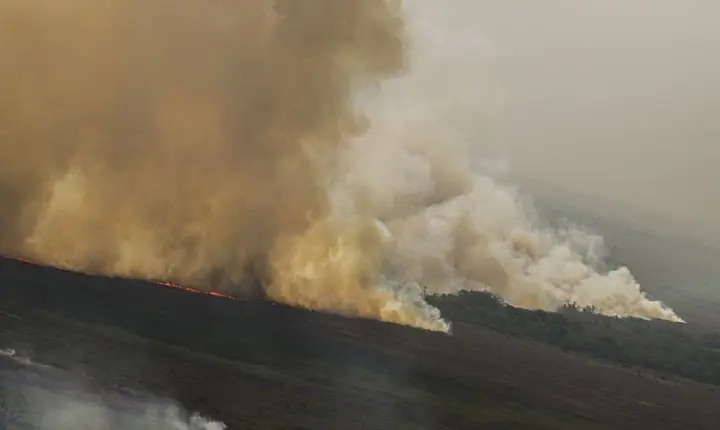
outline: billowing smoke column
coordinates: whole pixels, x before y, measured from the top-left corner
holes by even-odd
[[[379,88],[382,80],[406,71],[406,32],[399,3],[388,0],[248,0],[244,1],[164,0],[0,0],[0,250],[83,271],[168,280],[238,293],[259,275],[269,297],[289,303],[444,331],[450,327],[423,299],[421,285],[431,291],[492,290],[514,305],[552,310],[569,301],[594,306],[602,313],[679,320],[673,312],[646,298],[625,268],[603,275],[592,269],[593,241],[577,232],[565,235],[536,229],[513,193],[469,168],[466,153],[417,127],[414,134],[405,132],[412,124],[393,124],[376,105],[371,120],[359,112],[357,96]]]
[[[394,134],[378,126],[346,154],[348,163],[346,180],[340,182],[338,196],[354,196],[350,204],[356,211],[374,214],[384,220],[392,246],[385,263],[385,274],[391,278],[423,285],[429,292],[454,293],[462,290],[491,291],[510,304],[520,307],[553,311],[568,303],[584,307],[594,307],[600,313],[612,316],[630,316],[681,321],[673,311],[646,296],[627,268],[623,267],[604,273],[594,269],[602,266],[603,248],[602,238],[573,227],[561,229],[545,229],[538,227],[530,204],[512,188],[504,186],[487,176],[473,172],[464,150],[439,138],[427,138],[432,135],[426,124],[402,121],[423,131],[406,139],[397,134],[391,146],[382,138]]]

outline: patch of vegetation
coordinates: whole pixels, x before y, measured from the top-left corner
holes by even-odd
[[[429,302],[440,309],[444,317],[454,322],[485,326],[504,334],[524,337],[558,346],[566,350],[578,352],[628,366],[638,366],[664,373],[677,375],[702,382],[720,385],[720,334],[716,331],[701,331],[687,325],[655,320],[651,321],[637,318],[618,318],[599,315],[589,308],[583,309],[568,304],[557,313],[521,309],[509,306],[493,295],[485,292],[463,292],[457,295],[432,295],[427,297]]]

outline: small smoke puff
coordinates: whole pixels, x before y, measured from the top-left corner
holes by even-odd
[[[23,418],[24,423],[40,430],[119,430],[123,429],[144,430],[224,430],[228,427],[221,422],[206,418],[196,413],[189,414],[175,403],[162,400],[125,398],[113,393],[113,400],[105,403],[101,398],[80,389],[69,391],[59,389],[54,391],[49,389],[36,387],[24,387],[23,395],[26,399],[25,412]]]

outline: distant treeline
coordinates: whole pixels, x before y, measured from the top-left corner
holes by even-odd
[[[492,294],[481,292],[463,292],[457,295],[429,295],[426,300],[440,309],[444,317],[454,322],[485,326],[505,334],[524,337],[554,345],[569,351],[573,351],[612,361],[623,365],[643,367],[657,371],[681,376],[698,381],[720,385],[720,332],[695,330],[692,326],[664,321],[633,318],[615,318],[595,314],[591,308],[581,309],[575,306],[567,305],[558,313],[525,310],[508,306]]]

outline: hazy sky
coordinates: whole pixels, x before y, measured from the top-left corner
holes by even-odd
[[[720,2],[709,0],[545,0],[541,1],[475,0],[408,0],[408,11],[415,16],[417,50],[425,60],[416,68],[421,91],[436,100],[466,107],[462,121],[469,138],[476,134],[486,139],[487,124],[471,120],[473,108],[479,117],[490,112],[501,131],[492,142],[496,151],[506,157],[513,175],[544,184],[624,202],[700,231],[706,229],[720,238],[720,147],[720,25]]]

